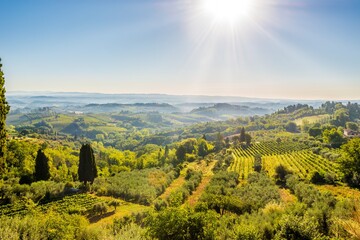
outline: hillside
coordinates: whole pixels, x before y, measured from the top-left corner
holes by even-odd
[[[326,102],[317,108],[304,104],[289,105],[271,114],[236,118],[223,121],[215,121],[204,113],[210,109],[223,113],[242,111],[250,108],[229,104],[216,104],[194,110],[191,114],[148,112],[144,108],[171,107],[167,104],[86,104],[89,109],[132,107],[132,111],[93,113],[59,113],[49,106],[24,114],[10,114],[7,122],[15,125],[8,128],[12,137],[7,144],[6,171],[2,172],[0,206],[0,218],[2,222],[0,237],[8,239],[14,235],[49,238],[72,239],[76,238],[87,239],[116,239],[127,235],[129,239],[147,237],[166,240],[169,235],[181,239],[185,232],[190,239],[201,236],[210,239],[243,239],[245,235],[255,239],[288,239],[292,231],[303,239],[315,239],[320,236],[329,239],[348,239],[358,236],[349,226],[360,226],[360,222],[352,216],[358,214],[360,192],[355,172],[348,171],[352,165],[351,161],[344,165],[343,156],[355,156],[360,150],[359,138],[347,139],[342,134],[342,124],[353,128],[357,126],[360,113],[358,105]],[[82,145],[90,142],[98,173],[91,184],[79,182],[79,158],[84,155],[78,152]],[[48,160],[50,178],[39,182],[35,171],[40,148]],[[199,123],[190,118],[203,116],[209,122]],[[35,228],[26,227],[30,220],[36,223]],[[23,232],[17,231],[16,225],[22,226]],[[54,226],[51,230],[44,226]]]

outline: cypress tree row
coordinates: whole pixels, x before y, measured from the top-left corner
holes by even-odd
[[[5,159],[4,157],[6,149],[6,127],[5,129],[6,123],[6,116],[10,109],[10,108],[6,100],[5,95],[6,90],[5,89],[5,81],[4,74],[2,71],[2,67],[1,58],[0,61],[0,172],[4,172],[3,171],[5,167]]]
[[[82,146],[80,150],[80,155],[78,172],[79,180],[82,181],[86,185],[87,182],[90,182],[92,184],[94,180],[97,176],[97,169],[94,156],[93,150],[90,145],[91,144],[86,144]]]
[[[40,150],[42,149],[38,150],[37,155],[35,162],[35,179],[36,181],[47,180],[50,178],[50,173],[49,160],[42,150]]]

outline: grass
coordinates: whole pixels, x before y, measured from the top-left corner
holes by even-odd
[[[305,123],[303,122],[309,122],[307,123],[311,124],[324,121],[324,120],[329,119],[330,115],[328,114],[325,114],[321,115],[311,116],[300,118],[299,118],[293,121],[298,125],[301,126]]]
[[[99,217],[96,221],[92,221],[91,223],[91,227],[103,227],[105,226],[113,223],[114,219],[117,219],[122,218],[126,216],[129,216],[134,213],[144,212],[150,210],[150,207],[136,204],[130,203],[124,201],[119,207],[115,210],[111,207],[108,212],[100,216]],[[100,197],[105,199],[108,201],[115,198],[107,197]]]
[[[295,196],[292,194],[291,194],[289,189],[285,189],[281,188],[279,190],[280,197],[282,202],[286,204],[290,204],[296,202],[297,200],[296,196]]]
[[[329,192],[331,192],[335,197],[340,198],[347,198],[360,200],[360,191],[356,189],[353,189],[347,186],[343,186],[325,185],[315,185],[320,191]]]

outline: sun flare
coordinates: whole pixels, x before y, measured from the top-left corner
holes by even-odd
[[[215,18],[217,20],[226,22],[233,23],[240,21],[240,20],[250,16],[253,10],[254,6],[254,0],[203,0],[203,10],[208,14]]]

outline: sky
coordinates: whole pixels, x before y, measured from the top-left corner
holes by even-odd
[[[204,7],[209,0],[69,0],[0,0],[0,54],[6,79],[6,91],[100,92],[105,93],[160,93],[182,95],[240,96],[247,97],[301,99],[360,99],[360,0],[237,0],[242,1],[252,1],[250,10],[235,20],[220,18],[217,10],[211,12]]]

